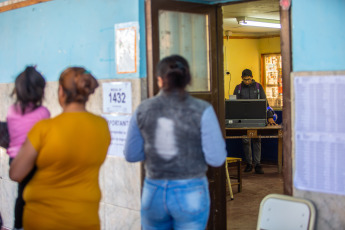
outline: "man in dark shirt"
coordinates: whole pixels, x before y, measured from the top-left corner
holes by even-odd
[[[237,85],[234,91],[234,95],[236,95],[237,99],[267,99],[264,91],[262,85],[254,81],[252,74],[252,70],[246,69],[242,71],[242,80],[241,84]],[[251,172],[253,169],[253,161],[255,168],[255,173],[259,174],[263,174],[264,172],[260,163],[261,159],[261,138],[243,138],[242,141],[247,165],[244,172]],[[272,110],[267,110],[268,125],[276,125],[273,118],[274,114]],[[252,153],[251,142],[253,142],[253,158]]]

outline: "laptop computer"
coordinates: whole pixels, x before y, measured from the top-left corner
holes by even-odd
[[[225,123],[226,127],[263,127],[267,125],[267,99],[238,99],[236,100],[225,100]]]

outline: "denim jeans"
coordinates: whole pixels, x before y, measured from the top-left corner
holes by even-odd
[[[141,218],[142,226],[144,230],[196,230],[204,230],[206,227],[209,215],[210,207],[210,199],[209,194],[208,181],[206,177],[201,178],[178,180],[161,180],[145,179],[143,189],[141,209]]]

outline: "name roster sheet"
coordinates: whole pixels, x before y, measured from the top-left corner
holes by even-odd
[[[295,132],[294,136],[295,142],[295,165],[294,184],[297,189],[319,192],[345,195],[345,75],[331,75],[329,76],[294,76],[294,83],[295,109]]]

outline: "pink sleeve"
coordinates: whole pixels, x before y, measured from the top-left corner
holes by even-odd
[[[43,119],[50,118],[50,116],[51,116],[49,111],[46,107],[42,106],[37,109],[40,109],[41,118]]]
[[[10,144],[7,150],[8,155],[12,158],[16,156],[21,146],[24,142],[27,136],[27,134],[34,125],[36,123],[41,120],[50,118],[50,114],[49,110],[45,107],[41,106],[29,113],[23,115],[15,111],[14,106],[11,106],[8,112],[7,118],[9,134],[10,134]]]

